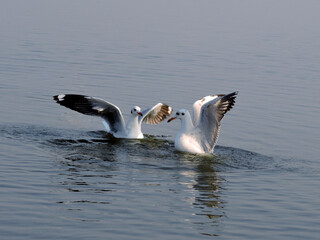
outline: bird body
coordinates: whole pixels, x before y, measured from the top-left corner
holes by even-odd
[[[127,138],[135,138],[140,139],[144,138],[143,134],[141,130],[141,122],[139,122],[139,116],[143,116],[141,115],[135,115],[131,114],[130,117],[127,122],[125,130],[126,131],[125,136],[126,134]]]

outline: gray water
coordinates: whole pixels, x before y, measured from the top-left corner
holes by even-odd
[[[320,1],[314,1],[127,1],[2,1],[0,12],[0,239],[202,239],[318,239],[320,232],[320,166],[319,101],[320,83]],[[174,138],[180,126],[179,121],[143,127],[146,138],[142,140],[115,140],[105,133],[100,119],[82,115],[60,106],[52,100],[52,96],[61,93],[76,93],[104,98],[120,107],[126,119],[133,104],[145,108],[160,102],[169,103],[174,109],[185,108],[190,110],[194,101],[210,94],[228,93],[239,90],[235,106],[223,119],[220,137],[213,157],[180,153],[174,150]]]

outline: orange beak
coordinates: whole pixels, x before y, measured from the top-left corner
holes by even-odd
[[[176,119],[176,117],[172,117],[174,118],[171,118],[167,121],[168,123],[175,119]]]

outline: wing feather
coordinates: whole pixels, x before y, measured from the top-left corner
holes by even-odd
[[[194,126],[197,126],[200,116],[201,109],[203,105],[212,100],[219,97],[223,96],[225,95],[210,95],[205,97],[204,97],[201,99],[194,102],[193,107],[193,122]]]
[[[98,116],[104,119],[108,125],[111,133],[124,132],[125,126],[124,120],[120,110],[117,106],[102,99],[87,96],[83,95],[71,94],[60,94],[62,95],[57,95],[52,98],[59,104],[66,107],[83,114],[87,115]]]
[[[162,103],[159,103],[154,106],[143,111],[142,112],[143,116],[139,118],[140,123],[142,121],[148,124],[152,124],[154,125],[158,124],[171,115],[172,111],[173,111],[171,107],[167,105]]]
[[[207,152],[212,152],[217,141],[219,136],[220,128],[220,121],[229,110],[231,110],[234,105],[236,96],[239,92],[235,92],[225,95],[221,95],[213,99],[208,101],[202,105],[200,112],[200,116],[197,127],[201,131],[203,136],[202,144]]]

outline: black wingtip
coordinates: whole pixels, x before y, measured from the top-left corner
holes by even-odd
[[[238,95],[238,92],[240,91],[236,91],[234,92],[233,92],[229,94],[228,94],[225,96],[231,95],[229,96],[234,96]]]
[[[64,94],[61,94],[53,96],[53,98],[57,103],[61,104],[61,101],[62,103],[65,99],[66,95]]]
[[[225,113],[232,109],[235,103],[236,96],[238,95],[238,91],[234,91],[236,92],[233,92],[224,96],[221,100],[224,102],[228,102],[228,106],[225,112]]]
[[[238,91],[234,91],[236,92],[233,92],[224,96],[223,98],[230,99],[230,98],[234,98],[238,95]]]

